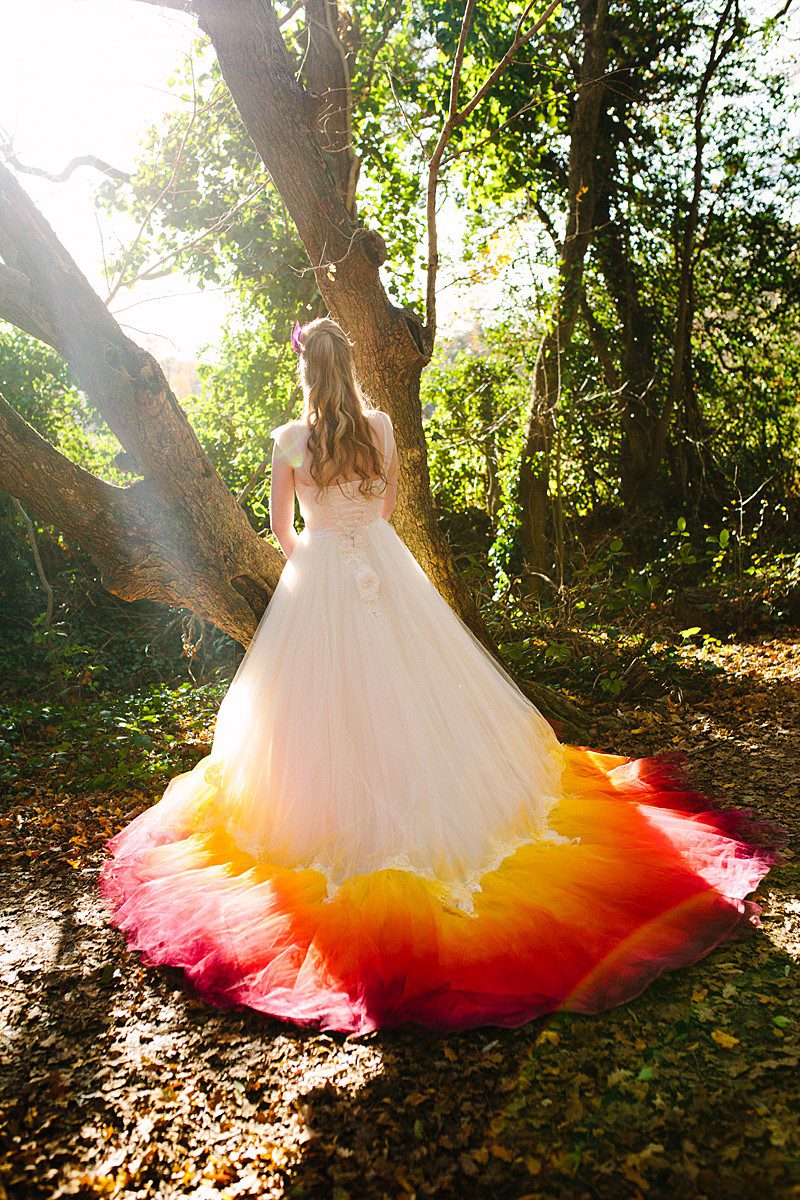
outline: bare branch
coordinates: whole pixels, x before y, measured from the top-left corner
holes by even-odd
[[[462,157],[474,154],[492,141],[518,118],[535,107],[538,98],[527,102],[501,124],[484,137],[475,143],[452,152],[443,157],[441,164],[442,168]]]
[[[305,0],[294,0],[294,2],[289,9],[278,21],[279,28],[281,27],[291,19],[298,11],[304,7]]]
[[[80,167],[89,167],[119,182],[130,182],[131,174],[114,167],[98,156],[91,154],[74,157],[61,172],[54,173],[42,168],[29,165],[22,162],[14,151],[11,141],[4,139],[0,144],[0,152],[8,163],[20,172],[42,178],[55,183],[66,182]]]
[[[387,66],[386,73],[392,95],[403,120],[410,134],[417,141],[424,159],[430,159],[430,154],[422,139],[414,127],[396,91],[394,83],[394,77],[391,69]]]
[[[525,34],[517,36],[506,53],[490,75],[468,104],[459,113],[459,123],[463,122],[472,112],[483,99],[516,56],[521,48],[525,46],[541,29],[561,4],[563,0],[552,0],[544,12],[534,23]],[[531,9],[532,3],[526,8],[526,13]]]
[[[425,328],[429,352],[432,350],[436,331],[436,284],[439,262],[437,217],[436,208],[440,166],[444,151],[455,127],[459,123],[458,100],[464,55],[475,6],[475,0],[466,0],[458,42],[451,75],[448,110],[446,118],[430,160],[427,185],[426,210],[428,249],[426,298],[426,324]]]
[[[476,0],[466,0],[460,34],[452,69],[447,114],[429,164],[426,204],[427,232],[428,238],[425,340],[428,353],[432,352],[436,331],[436,284],[439,262],[436,206],[440,170],[445,149],[455,129],[468,118],[519,52],[536,34],[560,5],[563,0],[551,0],[544,12],[526,32],[522,34],[522,27],[535,1],[530,0],[518,22],[514,38],[503,57],[471,99],[463,108],[459,108],[459,93],[464,56]]]
[[[348,213],[355,216],[355,195],[361,163],[354,149],[352,134],[352,95],[350,66],[339,32],[339,11],[336,0],[305,0],[305,11],[307,20],[304,62],[306,84],[318,102],[317,127],[324,136],[322,148],[328,160],[330,169]]]
[[[550,238],[557,253],[561,256],[563,248],[562,242],[551,218],[538,199],[532,199],[531,203],[534,210],[538,216]]]
[[[54,601],[54,593],[43,566],[34,526],[27,512],[19,500],[15,499],[16,508],[24,524],[39,582],[46,595],[46,610],[44,627],[46,633],[50,633]]]
[[[197,116],[197,98],[193,60],[190,56],[189,61],[191,75],[193,104],[191,114],[187,122],[169,178],[157,194],[141,222],[136,235],[124,255],[119,270],[116,282],[111,288],[106,298],[106,304],[110,305],[120,290],[126,284],[125,275],[132,258],[144,235],[152,217],[162,199],[172,187],[183,159],[184,150]]]

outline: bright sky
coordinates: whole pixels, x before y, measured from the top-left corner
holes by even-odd
[[[11,139],[20,162],[59,173],[73,157],[91,153],[126,171],[134,170],[139,142],[147,127],[175,109],[166,83],[183,55],[190,54],[197,30],[188,15],[127,0],[0,0],[0,130]],[[175,276],[121,295],[113,308],[130,333],[161,357],[191,357],[202,344],[213,341],[225,313],[225,298],[215,291],[199,292],[192,283]],[[101,231],[108,245],[129,233],[95,210],[92,198],[100,177],[92,169],[80,168],[67,183],[51,183],[23,173],[18,177],[91,281],[104,296]]]
[[[134,171],[140,139],[150,125],[174,112],[176,103],[168,89],[168,79],[183,56],[191,54],[197,28],[190,16],[130,0],[0,0],[0,133],[11,140],[19,161],[57,173],[74,157],[90,153],[125,171]],[[211,289],[201,290],[191,281],[175,275],[121,294],[111,308],[129,334],[159,357],[193,358],[202,347],[214,342],[226,312],[225,295]],[[100,178],[94,170],[82,167],[65,183],[49,183],[27,173],[18,176],[101,296],[107,293],[102,267],[103,248],[130,240],[131,226],[123,219],[95,211],[93,196]],[[471,324],[473,311],[484,303],[483,288],[472,288],[468,299],[448,285],[448,271],[444,262],[440,277],[439,325],[455,329]],[[457,252],[464,224],[448,204],[440,217],[440,236],[445,260],[449,244]]]

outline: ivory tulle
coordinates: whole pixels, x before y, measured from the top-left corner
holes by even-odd
[[[322,497],[297,487],[307,526],[219,713],[212,753],[191,772],[173,780],[162,799],[113,839],[101,883],[117,924],[150,963],[180,966],[200,992],[217,1003],[244,1005],[296,1023],[356,1033],[410,1021],[446,1031],[484,1024],[517,1025],[558,1007],[596,1013],[635,995],[664,969],[691,962],[711,949],[756,907],[745,900],[769,869],[771,853],[748,843],[738,817],[715,811],[664,764],[611,757],[559,744],[549,725],[450,609],[380,513],[380,498],[365,501],[351,489]]]

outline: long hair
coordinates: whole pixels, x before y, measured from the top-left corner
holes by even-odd
[[[372,438],[370,425],[365,415],[373,407],[361,392],[357,381],[351,343],[338,323],[329,318],[319,318],[304,326],[301,332],[300,375],[304,393],[304,418],[310,429],[308,440],[310,474],[321,489],[333,484],[358,479],[360,493],[370,495],[377,481],[386,479],[382,458]]]

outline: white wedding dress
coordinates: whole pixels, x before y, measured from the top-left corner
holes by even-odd
[[[365,499],[355,483],[324,488],[297,483],[297,494],[305,528],[218,717],[212,760],[218,762],[229,832],[236,842],[253,855],[293,866],[303,862],[326,875],[329,896],[348,877],[397,866],[448,883],[455,901],[469,909],[481,876],[522,841],[558,835],[548,829],[547,816],[559,797],[563,754],[553,731],[442,598],[382,514],[382,489]],[[302,452],[302,427],[291,424],[273,434],[292,461]],[[391,422],[377,413],[385,470],[395,450]]]
[[[112,841],[102,883],[116,922],[152,963],[182,966],[202,993],[220,1003],[243,1004],[291,1021],[356,1033],[409,1020],[442,1029],[521,1022],[560,1006],[592,1012],[628,999],[665,968],[694,960],[726,935],[748,909],[743,900],[769,868],[770,854],[744,841],[737,817],[716,812],[662,763],[603,755],[560,744],[550,726],[446,603],[382,515],[382,488],[365,498],[355,482],[319,489],[303,478],[307,428],[295,421],[272,434],[293,468],[304,529],[219,712],[211,754]],[[387,470],[395,450],[391,421],[380,412],[371,417]]]

